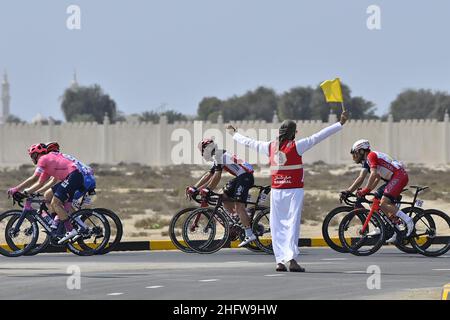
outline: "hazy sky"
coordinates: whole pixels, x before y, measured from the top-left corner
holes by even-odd
[[[323,80],[340,76],[352,89],[354,95],[360,95],[376,103],[379,114],[386,111],[390,103],[402,89],[422,87],[449,91],[450,85],[450,0],[427,1],[423,0],[312,0],[308,1],[290,0],[65,0],[14,1],[0,0],[0,68],[8,70],[11,86],[11,112],[29,121],[37,113],[62,119],[59,98],[71,81],[73,70],[77,70],[80,84],[87,85],[98,83],[117,103],[119,109],[127,113],[140,112],[157,108],[165,102],[168,108],[195,115],[198,103],[205,95],[223,98],[243,93],[260,85],[272,87],[279,93],[296,86],[316,85]],[[373,4],[381,7],[381,30],[371,31],[366,27],[367,7]],[[81,6],[81,30],[67,30],[67,8],[71,3]]]

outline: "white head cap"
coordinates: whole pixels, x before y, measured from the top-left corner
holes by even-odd
[[[362,149],[366,150],[370,149],[370,144],[368,140],[364,139],[359,139],[361,140],[356,141],[353,145],[351,149],[351,153],[353,153],[357,151]]]

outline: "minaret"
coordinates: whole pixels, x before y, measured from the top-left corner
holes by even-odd
[[[3,76],[2,87],[2,93],[1,97],[2,103],[2,111],[1,115],[0,120],[1,123],[5,123],[8,118],[10,114],[10,101],[11,97],[9,92],[10,88],[6,71],[5,71]]]
[[[74,90],[78,89],[79,85],[77,79],[77,75],[76,70],[74,70],[72,84],[71,82],[71,87],[69,87],[73,90]]]

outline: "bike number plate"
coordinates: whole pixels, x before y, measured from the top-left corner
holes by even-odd
[[[416,205],[418,207],[422,207],[424,202],[423,200],[416,200],[415,206]]]

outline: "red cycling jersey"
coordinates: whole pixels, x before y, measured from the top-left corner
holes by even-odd
[[[387,154],[375,151],[371,151],[368,155],[366,160],[370,168],[376,168],[378,173],[382,179],[386,180],[390,180],[393,174],[400,170],[404,169],[402,164],[398,161],[392,158]]]

